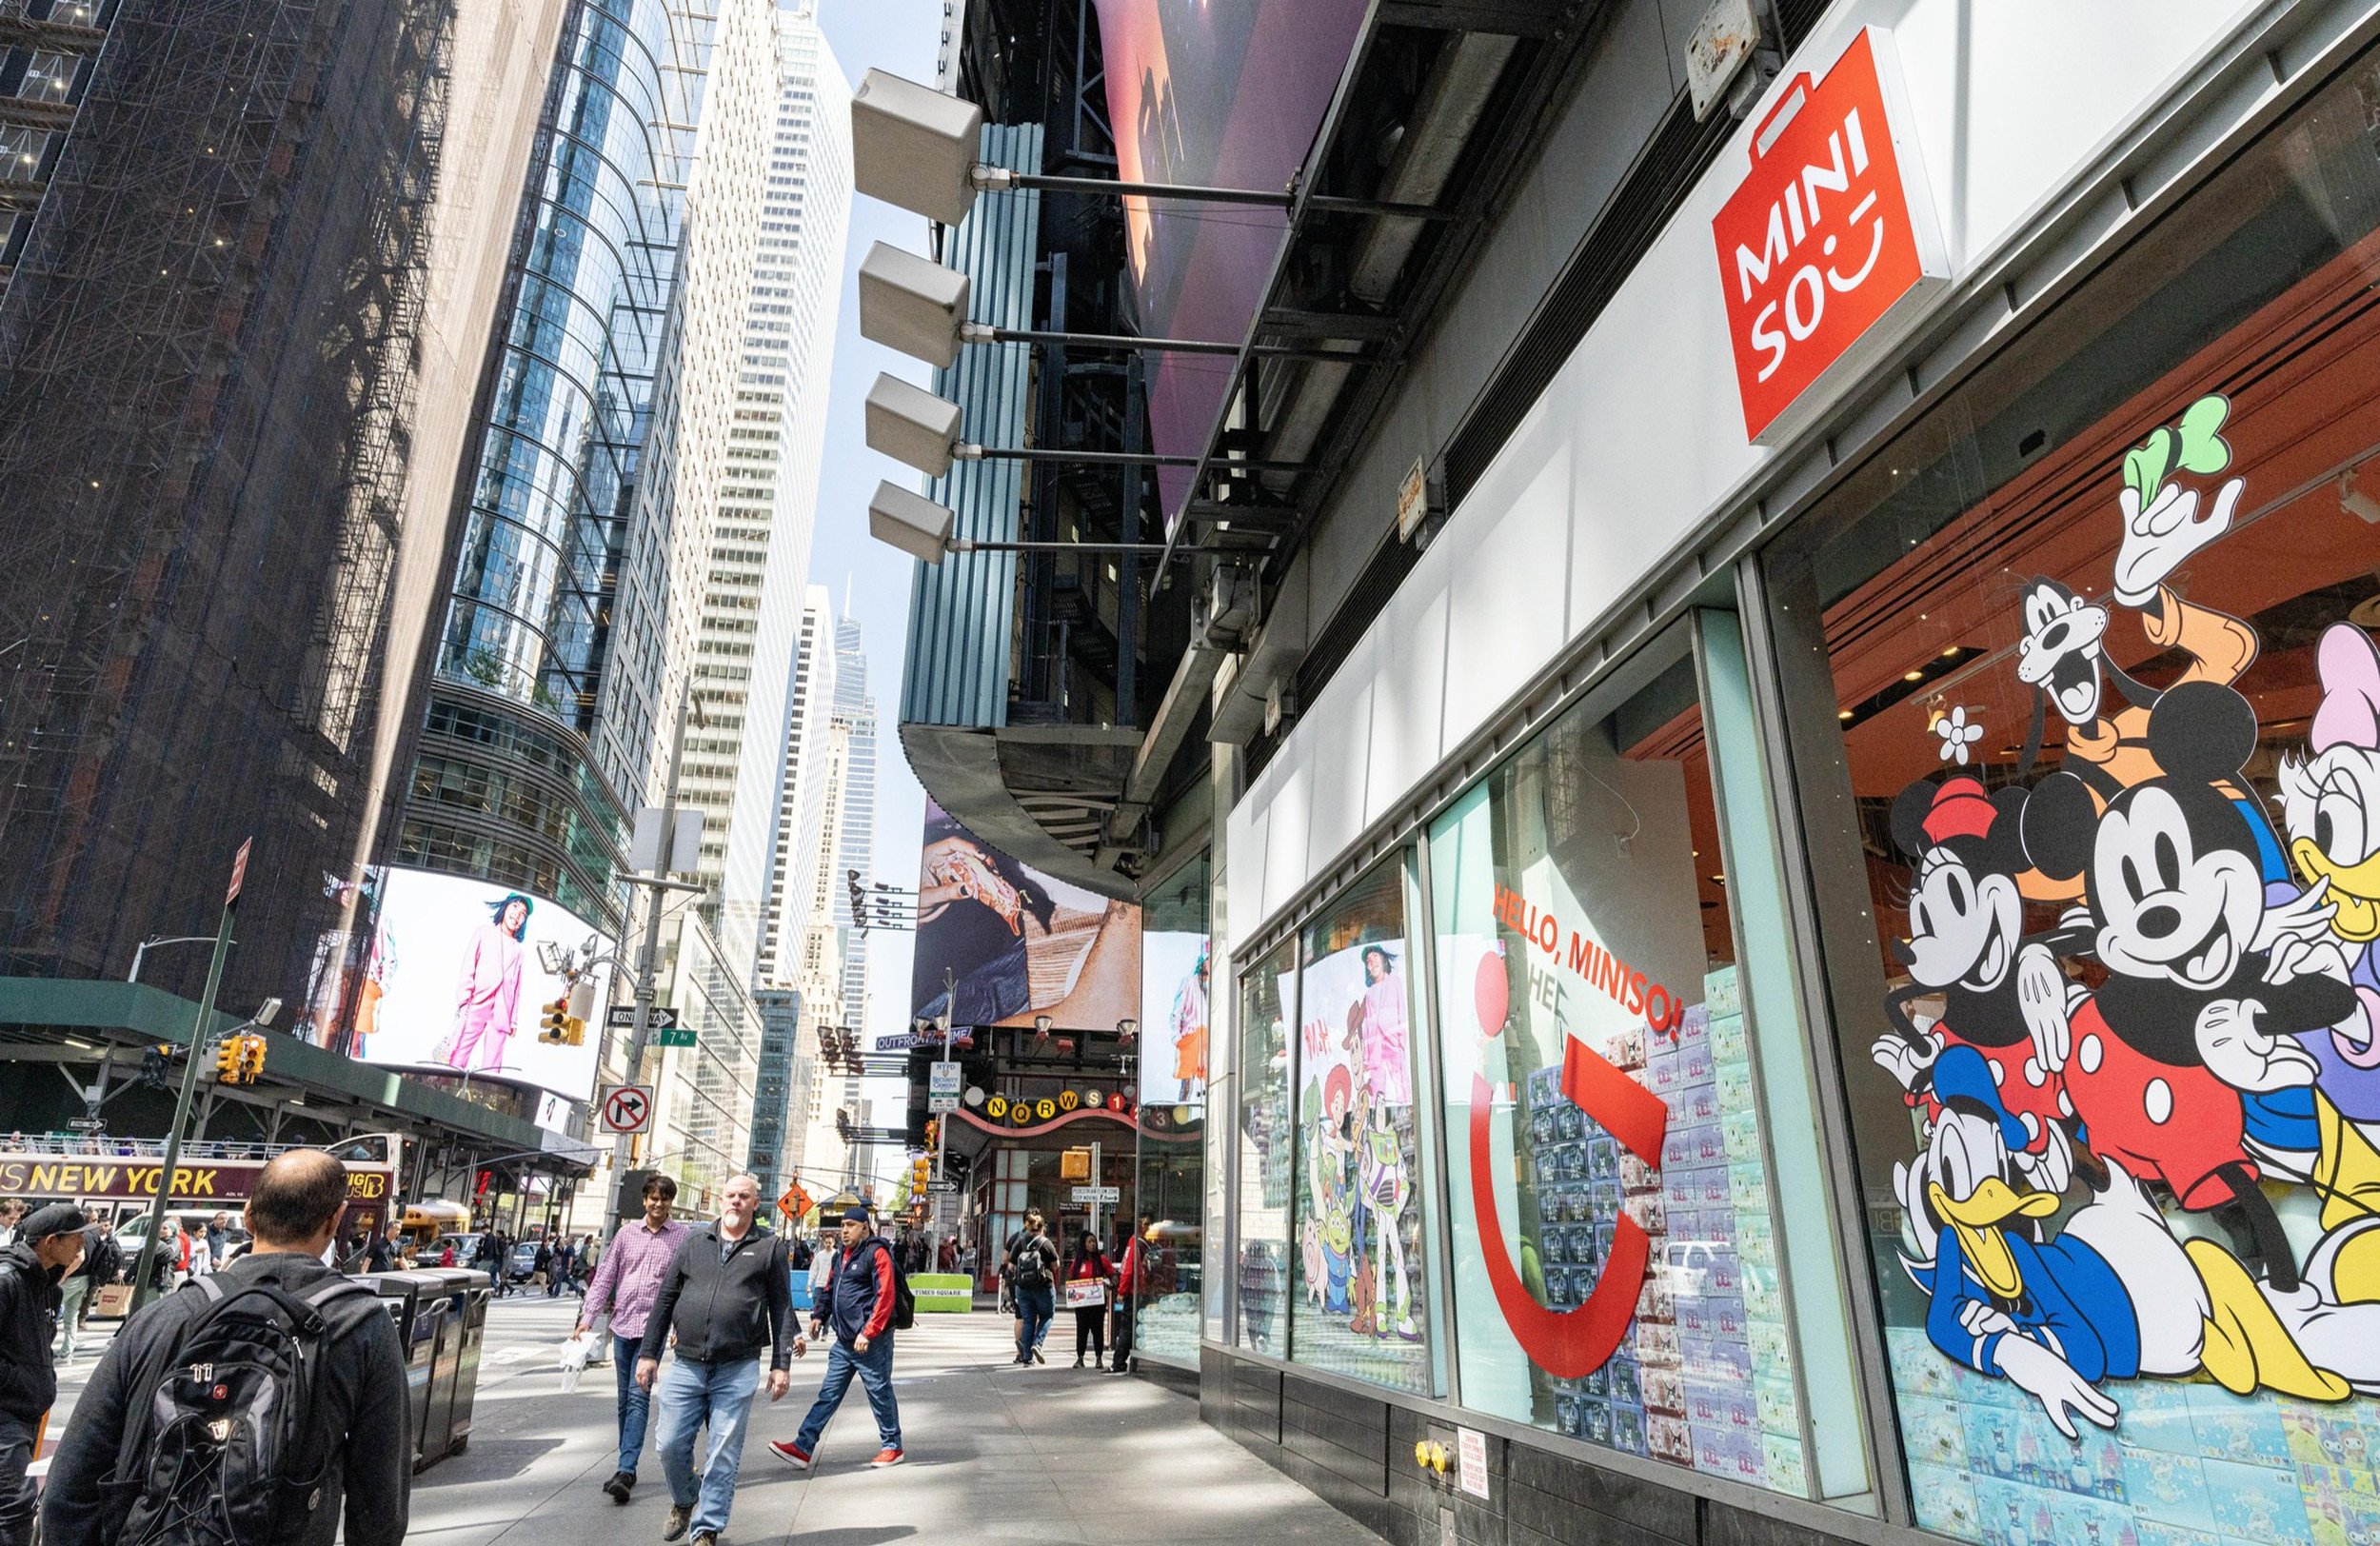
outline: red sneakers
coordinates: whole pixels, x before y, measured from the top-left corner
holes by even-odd
[[[773,1454],[797,1469],[807,1470],[812,1466],[812,1454],[791,1441],[772,1441],[768,1447]]]
[[[882,1468],[900,1463],[903,1458],[903,1451],[896,1447],[888,1447],[881,1450],[868,1463],[873,1467]]]

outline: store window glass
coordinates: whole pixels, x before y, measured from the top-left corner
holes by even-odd
[[[1847,1088],[1914,1509],[1922,1525],[1970,1541],[2347,1541],[2380,1537],[2380,73],[2369,56],[2219,172],[1850,483],[1771,565]]]
[[[1299,1362],[1412,1392],[1431,1390],[1419,1156],[1414,1098],[1415,1013],[1405,925],[1406,869],[1401,860],[1382,864],[1339,898],[1304,931],[1299,1007],[1296,1160],[1299,1245],[1294,1261],[1292,1358]]]
[[[1290,1021],[1296,996],[1296,942],[1293,939],[1255,962],[1240,978],[1237,1071],[1239,1129],[1236,1228],[1237,1343],[1253,1351],[1278,1358],[1286,1357],[1289,1333],[1286,1298],[1289,1280],[1292,1156],[1296,1141],[1290,1096],[1291,1059]]]
[[[1206,1160],[1204,1114],[1210,1041],[1209,865],[1201,856],[1152,887],[1142,898],[1142,984],[1137,1097],[1140,1115],[1139,1142],[1135,1351],[1138,1357],[1195,1370],[1199,1358]]]
[[[1665,640],[1626,686],[1565,711],[1434,825],[1429,847],[1453,1234],[1477,1241],[1454,1259],[1459,1397],[1463,1405],[1603,1446],[1796,1495],[1806,1495],[1805,1432],[1779,1274],[1775,1226],[1695,666],[1681,633]]]

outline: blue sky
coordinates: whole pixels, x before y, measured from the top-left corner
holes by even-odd
[[[912,560],[871,539],[866,533],[865,506],[880,478],[915,487],[916,474],[865,447],[862,412],[864,391],[881,370],[924,382],[927,367],[859,337],[855,272],[863,254],[880,239],[919,252],[926,249],[926,228],[922,219],[860,195],[853,200],[837,329],[826,445],[812,549],[811,579],[834,592],[839,608],[848,586],[852,614],[863,624],[870,684],[880,714],[880,777],[874,878],[906,887],[916,883],[924,796],[901,754],[897,725]],[[818,18],[846,76],[855,86],[868,69],[879,68],[920,82],[932,82],[942,17],[941,0],[819,0]],[[868,1031],[880,1035],[906,1028],[911,948],[909,935],[878,933],[871,941]]]

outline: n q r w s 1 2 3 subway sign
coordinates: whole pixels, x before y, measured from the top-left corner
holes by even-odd
[[[1949,268],[1889,32],[1861,29],[1822,78],[1795,75],[1753,134],[1751,170],[1713,221],[1734,362],[1749,437],[1756,444],[1775,444],[1798,430],[1835,394],[1820,385],[1840,387],[1895,343],[1929,293],[1947,282]]]

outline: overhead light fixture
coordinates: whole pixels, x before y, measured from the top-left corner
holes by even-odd
[[[858,284],[862,335],[866,338],[942,368],[956,363],[967,312],[971,283],[966,275],[881,241],[873,246],[859,269]]]
[[[983,115],[981,106],[872,68],[852,95],[852,161],[855,190],[948,226],[960,225],[972,207],[978,190],[975,176]]]
[[[955,520],[955,511],[888,481],[882,481],[869,505],[870,535],[928,564],[940,563],[947,549]]]
[[[962,415],[961,406],[885,372],[878,377],[864,399],[865,443],[872,448],[934,477],[943,477],[949,470],[959,434]]]

